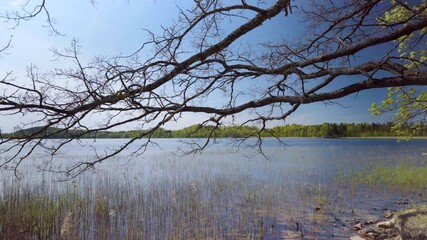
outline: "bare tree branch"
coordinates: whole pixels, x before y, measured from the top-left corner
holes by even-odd
[[[255,125],[261,128],[250,137],[258,137],[257,147],[262,144],[261,132],[266,130],[267,121],[284,120],[304,104],[334,100],[369,89],[403,86],[427,86],[427,70],[424,62],[399,54],[396,50],[400,42],[409,35],[414,36],[406,43],[413,49],[424,49],[426,23],[425,6],[415,10],[411,8],[410,15],[402,21],[393,23],[381,23],[376,19],[394,6],[376,0],[314,1],[308,6],[291,6],[291,0],[276,0],[273,5],[260,2],[206,0],[196,2],[192,9],[180,9],[180,14],[174,23],[157,35],[147,30],[149,39],[133,55],[110,58],[98,57],[86,64],[80,59],[78,42],[74,40],[70,49],[55,50],[56,55],[74,64],[74,68],[40,72],[34,65],[28,68],[28,83],[24,86],[14,83],[12,75],[8,75],[0,81],[0,86],[9,89],[0,96],[0,113],[12,115],[32,114],[36,116],[32,124],[21,126],[20,129],[37,126],[37,130],[24,137],[3,139],[0,144],[8,147],[2,152],[16,152],[1,162],[0,167],[12,164],[16,167],[37,148],[44,146],[44,140],[57,134],[81,130],[80,134],[69,134],[69,138],[60,140],[56,146],[48,149],[53,156],[65,145],[82,137],[103,131],[137,124],[141,133],[115,149],[97,155],[96,159],[81,162],[58,171],[67,174],[71,177],[123,152],[138,139],[147,138],[137,153],[142,154],[152,142],[151,138],[154,132],[169,122],[177,121],[188,113],[203,113],[206,118],[200,126],[212,125],[210,137],[202,144],[193,142],[191,152],[199,152],[211,143],[216,129],[238,114],[245,113],[252,118],[237,123],[241,126]],[[304,16],[307,22],[302,39],[293,41],[288,39],[272,42],[250,43],[250,47],[240,47],[240,41],[246,41],[245,36],[271,19],[278,18],[285,23],[290,14]],[[29,20],[42,13],[52,22],[44,0],[34,10],[24,14],[10,14],[5,17],[16,22]],[[384,49],[384,55],[355,59],[376,48]],[[246,21],[230,31],[224,24],[237,19]],[[403,63],[408,60],[417,62],[417,68],[407,69]],[[150,49],[152,54],[146,58],[141,54],[144,49]],[[335,82],[347,83],[344,87],[336,88]],[[214,103],[209,99],[214,96],[223,96]],[[68,79],[64,85],[57,79]],[[95,124],[89,118],[99,119]],[[49,131],[52,127],[56,127],[53,132]]]

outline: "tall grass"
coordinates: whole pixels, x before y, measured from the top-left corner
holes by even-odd
[[[246,159],[242,162],[225,155],[230,153],[214,152],[213,157],[174,159],[159,160],[161,155],[137,163],[131,162],[124,166],[113,161],[106,165],[107,170],[99,168],[93,176],[89,173],[73,182],[59,183],[51,182],[48,174],[41,180],[28,176],[29,181],[25,182],[14,181],[3,176],[0,188],[0,239],[219,239],[292,239],[304,237],[304,239],[331,239],[338,234],[343,240],[352,232],[350,223],[356,218],[363,221],[366,211],[352,211],[354,207],[364,204],[365,193],[357,192],[360,186],[381,186],[388,185],[398,188],[413,189],[427,186],[427,167],[415,167],[408,165],[400,165],[392,167],[381,166],[358,170],[339,171],[332,182],[334,168],[325,167],[327,171],[317,171],[317,166],[323,167],[323,162],[318,163],[314,161],[316,168],[304,167],[313,163],[303,158],[289,162]],[[63,162],[70,162],[77,157],[67,157]],[[30,166],[27,172],[32,173],[34,169]],[[318,159],[315,154],[310,158]]]
[[[0,198],[0,239],[195,239],[286,239],[297,236],[306,239],[332,238],[336,233],[351,232],[351,228],[345,229],[339,227],[348,223],[336,220],[337,214],[346,212],[351,219],[357,217],[340,198],[348,198],[352,190],[335,184],[326,186],[313,180],[298,183],[292,182],[284,175],[273,175],[264,180],[251,176],[243,175],[229,176],[215,173],[211,175],[206,174],[201,177],[184,179],[174,178],[145,182],[140,181],[136,178],[121,180],[106,176],[97,179],[96,183],[84,182],[51,183],[47,185],[45,180],[40,184],[34,185],[11,181],[5,181],[1,187]],[[417,167],[405,165],[399,165],[392,167],[379,166],[374,168],[348,172],[339,172],[335,180],[341,184],[351,183],[355,187],[368,184],[373,186],[386,184],[398,188],[411,189],[427,187],[427,167]]]
[[[76,187],[76,183],[68,183],[64,185],[44,184],[37,186],[22,185],[18,183],[12,184],[3,183],[0,199],[0,239],[175,239],[275,239],[286,238],[285,231],[296,231],[295,224],[300,223],[299,231],[309,233],[317,232],[318,225],[312,227],[309,222],[316,217],[313,206],[328,200],[322,186],[317,185],[294,188],[284,181],[260,181],[249,176],[231,177],[216,175],[189,181],[158,181],[144,184],[132,178],[125,182],[106,177],[95,184]]]
[[[423,189],[427,187],[427,165],[420,165],[416,166],[407,164],[400,164],[393,166],[385,166],[381,165],[373,166],[360,170],[353,170],[349,172],[338,171],[337,176],[337,180],[343,182],[349,182],[356,185],[381,186],[391,189],[398,190],[404,190],[409,191]]]

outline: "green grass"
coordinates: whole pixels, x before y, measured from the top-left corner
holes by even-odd
[[[362,170],[354,170],[347,173],[343,171],[338,171],[337,176],[337,181],[343,182],[350,182],[356,185],[383,186],[393,189],[418,190],[427,187],[427,165],[415,166],[404,164],[400,164],[395,166],[382,166],[380,165],[366,168]]]
[[[55,194],[44,191],[46,189],[14,186],[8,186],[3,191],[0,203],[0,223],[1,229],[0,238],[5,239],[28,239],[40,239],[51,238],[59,233],[61,221],[67,211],[77,205],[81,205],[81,200],[79,196],[75,194]]]

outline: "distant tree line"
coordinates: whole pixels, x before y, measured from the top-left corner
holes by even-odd
[[[303,125],[295,124],[275,127],[271,130],[274,134],[283,137],[316,137],[329,138],[352,137],[392,137],[399,136],[395,129],[393,123],[377,124],[379,123],[338,123],[325,123],[318,125]],[[427,136],[427,129],[425,125],[421,125],[412,131],[412,136]],[[410,130],[412,126],[409,125],[400,127],[400,129],[406,129]]]
[[[160,128],[152,132],[149,136],[153,138],[204,138],[208,137],[223,138],[267,137],[307,137],[330,138],[353,137],[394,137],[398,136],[391,123],[323,123],[325,124],[311,125],[292,124],[290,125],[278,126],[260,131],[258,127],[242,126],[223,126],[219,127],[209,126],[194,125],[178,130],[167,130]],[[132,131],[110,131],[86,132],[83,130],[66,130],[58,128],[49,128],[40,133],[40,128],[35,127],[17,131],[13,133],[6,134],[2,134],[2,138],[24,138],[36,133],[48,136],[48,138],[68,138],[72,137],[83,138],[132,138],[144,135],[147,131],[136,130]],[[412,130],[412,136],[427,136],[427,130],[426,125],[420,125],[415,129],[409,125],[402,127]]]

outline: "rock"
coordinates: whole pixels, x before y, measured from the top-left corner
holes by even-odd
[[[362,230],[363,229],[361,223],[356,224],[353,228],[354,229],[357,231]]]
[[[388,221],[385,221],[377,223],[377,225],[376,225],[378,229],[390,229],[395,227],[395,221],[396,220],[392,219]]]
[[[297,231],[286,230],[284,231],[282,236],[286,239],[301,239],[302,237],[302,236],[301,232]]]
[[[349,240],[365,240],[367,239],[357,236],[352,236],[354,237],[350,237]]]
[[[399,230],[396,228],[390,228],[392,229],[387,229],[379,235],[376,239],[377,240],[403,240],[400,237]]]
[[[389,219],[394,216],[394,213],[393,212],[389,210],[385,210],[384,213],[384,218],[385,216],[388,220]]]
[[[396,222],[398,225],[398,229],[400,230],[402,239],[427,239],[427,206],[422,206],[424,207],[420,207],[407,210],[400,213],[396,214]]]
[[[369,238],[367,239],[376,239],[378,236],[379,235],[378,232],[374,231],[372,232],[370,232],[365,235]]]
[[[376,222],[378,221],[374,220],[366,220],[364,223],[364,225],[370,225],[375,223]]]
[[[379,236],[379,232],[373,228],[369,228],[371,227],[367,228],[366,228],[358,231],[357,233],[361,236],[367,239],[376,239],[377,236]]]
[[[320,211],[322,208],[322,206],[320,205],[318,206],[316,206],[315,209],[316,211]]]
[[[352,237],[351,240],[358,240],[362,239],[371,240],[404,240],[409,239],[414,240],[427,239],[427,205],[402,211],[394,212],[384,209],[384,216],[391,220],[385,221],[367,221],[363,224],[366,225],[377,223],[376,225],[362,229],[361,230],[362,224],[356,224],[353,228],[360,231],[357,232],[361,238]],[[408,200],[406,199],[405,201],[399,204],[407,204]]]
[[[369,225],[373,224],[373,221],[369,220],[368,220],[364,222],[364,225]]]

